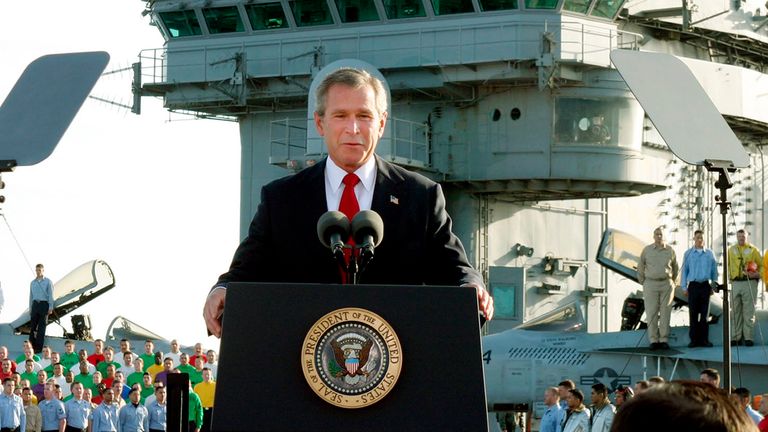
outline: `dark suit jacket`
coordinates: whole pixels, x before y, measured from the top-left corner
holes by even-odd
[[[482,286],[482,278],[468,263],[463,246],[451,230],[451,221],[445,209],[445,200],[440,185],[424,177],[377,158],[377,174],[371,209],[380,215],[384,223],[383,239],[375,251],[374,259],[359,277],[359,283],[368,284],[450,285],[455,286],[472,281]],[[233,281],[260,282],[341,283],[339,268],[330,250],[321,243],[316,234],[317,221],[327,210],[325,195],[324,161],[290,176],[271,182],[262,189],[261,202],[250,226],[248,234],[236,251],[229,271],[220,277],[219,284]]]

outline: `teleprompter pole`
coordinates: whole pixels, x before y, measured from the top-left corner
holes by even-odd
[[[720,190],[719,194],[715,198],[720,209],[722,225],[723,253],[723,280],[721,286],[723,294],[723,370],[723,388],[728,392],[730,392],[732,382],[731,377],[730,312],[730,295],[728,271],[727,215],[731,203],[727,200],[727,190],[731,188],[733,184],[730,178],[729,172],[736,172],[731,161],[711,160],[705,160],[704,164],[708,171],[720,174],[714,186]]]

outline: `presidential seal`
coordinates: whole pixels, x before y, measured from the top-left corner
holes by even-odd
[[[362,408],[376,403],[390,392],[398,380],[402,366],[403,355],[399,339],[390,325],[378,315],[368,310],[357,308],[344,308],[329,313],[321,318],[311,327],[304,340],[301,357],[302,369],[307,382],[316,394],[329,403],[344,408]]]

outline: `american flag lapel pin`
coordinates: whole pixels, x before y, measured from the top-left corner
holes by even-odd
[[[399,200],[396,196],[392,195],[390,195],[390,203],[395,205],[399,205]]]

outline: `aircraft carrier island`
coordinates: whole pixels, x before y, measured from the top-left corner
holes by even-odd
[[[164,47],[142,50],[133,91],[140,97],[162,97],[168,111],[239,123],[241,142],[241,234],[245,236],[264,184],[320,161],[327,153],[313,122],[315,79],[340,66],[362,67],[381,77],[390,91],[389,122],[377,149],[378,156],[441,182],[456,231],[475,266],[482,272],[496,305],[496,318],[484,327],[483,345],[489,413],[516,409],[540,418],[544,389],[570,377],[585,391],[598,381],[612,389],[652,376],[698,379],[701,369],[722,366],[721,298],[712,296],[710,335],[714,348],[689,348],[687,300],[678,289],[668,352],[650,352],[643,326],[629,325],[625,300],[641,296],[635,270],[641,247],[652,242],[653,229],[660,226],[680,259],[693,242],[693,230],[703,229],[705,241],[722,265],[722,236],[713,174],[677,159],[610,61],[612,50],[631,50],[671,54],[684,61],[749,153],[749,167],[734,172],[726,242],[734,244],[737,229],[746,228],[754,245],[766,248],[764,147],[768,130],[768,33],[766,3],[748,0],[148,0],[145,12],[166,40]],[[734,386],[750,387],[755,394],[768,391],[764,334],[767,330],[763,288],[759,292],[755,347],[734,347]],[[679,110],[696,117],[698,108],[678,99]]]

